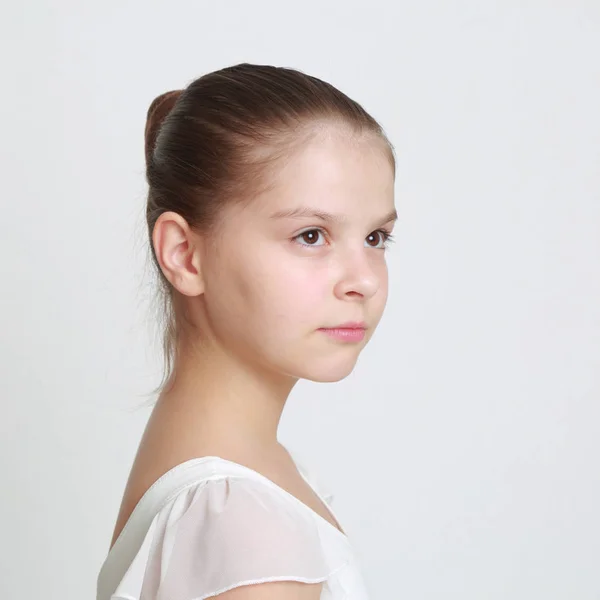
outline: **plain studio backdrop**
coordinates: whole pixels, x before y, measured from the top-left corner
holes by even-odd
[[[147,108],[154,97],[210,71],[243,61],[294,67],[329,81],[364,105],[382,123],[398,152],[396,203],[400,217],[389,256],[390,294],[385,316],[350,377],[333,385],[301,381],[294,389],[283,415],[279,439],[297,452],[335,494],[334,505],[353,540],[373,599],[451,600],[598,600],[600,596],[600,167],[600,4],[591,0],[549,1],[287,2],[265,1],[77,2],[73,0],[4,3],[0,20],[3,84],[1,100],[2,237],[2,360],[0,597],[75,600],[94,597],[97,573],[107,551],[127,475],[150,409],[141,406],[161,375],[160,350],[150,323],[151,280],[146,260],[143,132]]]

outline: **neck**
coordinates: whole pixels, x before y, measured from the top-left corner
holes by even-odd
[[[198,348],[178,354],[184,357],[175,361],[174,374],[158,400],[156,410],[166,415],[169,423],[175,428],[171,430],[174,440],[199,440],[216,448],[252,449],[258,452],[270,450],[279,446],[277,435],[280,421],[286,401],[297,379],[261,369],[259,365],[243,363],[238,357],[211,346],[211,348]]]

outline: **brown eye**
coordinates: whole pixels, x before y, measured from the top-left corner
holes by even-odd
[[[373,232],[366,238],[368,245],[368,247],[382,250],[386,250],[389,246],[394,240],[393,236],[390,232],[380,229]],[[371,245],[371,241],[379,242],[382,245]]]
[[[378,230],[378,231],[373,232],[366,238],[369,245],[371,247],[377,248],[380,243],[385,244],[386,240],[386,237],[383,231]],[[373,241],[376,245],[371,245]]]
[[[321,246],[322,244],[314,243],[319,240],[319,235],[322,235],[322,231],[318,229],[311,229],[313,230],[308,230],[297,235],[295,239],[303,240],[300,243],[305,246]]]

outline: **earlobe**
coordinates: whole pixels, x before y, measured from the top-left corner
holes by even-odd
[[[152,237],[155,253],[161,270],[166,278],[174,288],[182,294],[188,296],[196,296],[204,292],[204,287],[200,267],[200,253],[195,243],[193,234],[187,222],[179,214],[169,211],[160,215],[155,224]]]

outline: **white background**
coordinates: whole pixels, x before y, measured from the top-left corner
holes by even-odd
[[[386,315],[351,376],[337,384],[298,383],[284,411],[279,440],[298,451],[335,494],[334,506],[354,542],[373,599],[450,600],[600,600],[600,35],[600,4],[591,0],[365,2],[121,1],[39,1],[3,3],[0,26],[3,87],[0,99],[2,303],[1,393],[0,597],[13,600],[94,598],[97,573],[107,551],[127,475],[150,409],[141,406],[159,379],[161,365],[148,317],[143,138],[146,110],[156,94],[186,85],[201,74],[243,61],[294,67],[329,81],[363,104],[383,125],[398,151],[397,206],[400,216],[389,258],[391,286]]]

